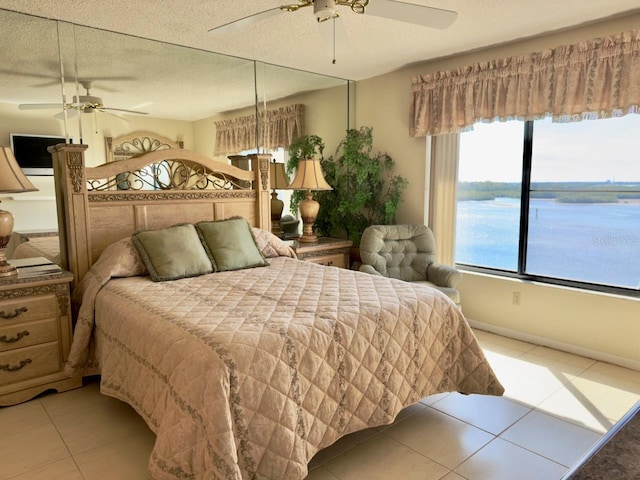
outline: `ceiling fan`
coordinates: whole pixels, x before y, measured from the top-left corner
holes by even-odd
[[[90,90],[92,87],[92,80],[80,80],[78,81],[86,91],[86,95],[74,96],[71,103],[19,104],[18,106],[19,110],[51,109],[53,108],[66,110],[68,115],[74,115],[79,112],[84,113],[102,112],[107,113],[114,112],[146,115],[149,113],[139,111],[108,107],[105,106],[102,98],[91,95]],[[64,111],[54,116],[57,118],[64,118]]]
[[[212,28],[210,32],[223,32],[246,26],[283,13],[295,12],[305,7],[313,6],[314,15],[319,23],[338,18],[340,14],[336,7],[344,6],[350,8],[352,12],[358,14],[375,16],[437,29],[446,29],[454,22],[457,16],[457,12],[431,7],[407,3],[394,0],[299,0],[298,3],[283,5],[273,8]]]

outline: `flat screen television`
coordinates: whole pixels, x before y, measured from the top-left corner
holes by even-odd
[[[16,134],[12,133],[10,136],[12,150],[18,164],[26,175],[53,175],[53,168],[52,157],[46,148],[61,143],[66,143],[66,138],[62,136],[34,135],[26,134]]]

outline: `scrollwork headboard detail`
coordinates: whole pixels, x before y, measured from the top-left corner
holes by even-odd
[[[140,131],[116,137],[105,137],[106,162],[109,163],[115,161],[125,160],[142,154],[164,149],[181,149],[185,147],[182,141],[174,141],[166,137],[147,131]]]

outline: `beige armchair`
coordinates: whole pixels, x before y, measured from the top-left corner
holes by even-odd
[[[435,262],[435,242],[433,234],[426,225],[375,225],[366,228],[361,238],[360,253],[362,264],[359,271],[428,285],[439,289],[458,305],[460,304],[460,295],[456,287],[462,278],[460,273],[456,268]]]

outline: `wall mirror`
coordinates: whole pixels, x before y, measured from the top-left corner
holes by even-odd
[[[349,124],[349,82],[343,79],[314,74],[209,52],[27,15],[0,9],[0,40],[7,48],[0,50],[0,145],[11,145],[11,134],[64,137],[71,142],[88,144],[87,163],[92,166],[106,162],[105,137],[115,137],[138,131],[152,132],[181,143],[187,148],[218,159],[243,152],[232,151],[214,154],[217,121],[245,115],[258,115],[262,112],[291,104],[305,104],[306,132],[323,136],[330,152],[338,144]],[[52,176],[30,176],[40,191],[2,198],[3,206],[14,213],[17,231],[56,230],[57,226]],[[102,107],[80,111],[62,106],[73,103],[74,98],[94,97]],[[257,139],[254,150],[264,151]]]

